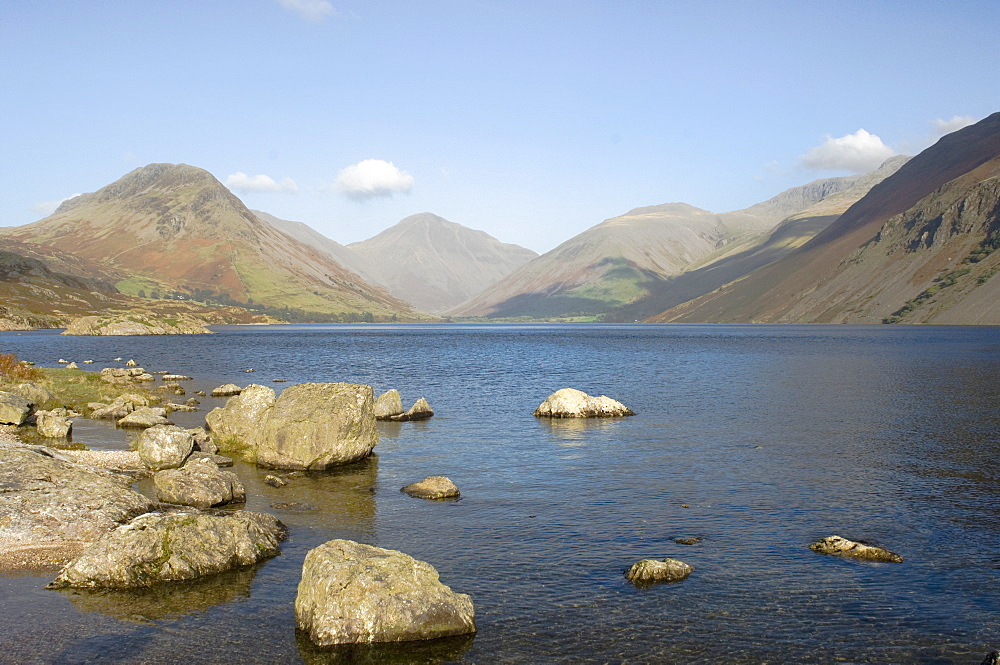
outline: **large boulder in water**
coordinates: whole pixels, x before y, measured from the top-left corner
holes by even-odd
[[[886,549],[857,542],[834,535],[823,539],[810,545],[810,549],[818,553],[850,557],[869,561],[903,563],[903,557]]]
[[[6,424],[18,426],[22,425],[34,411],[34,403],[27,399],[18,395],[12,393],[0,391],[0,424]]]
[[[231,397],[223,407],[217,407],[206,415],[206,423],[209,430],[213,433],[215,441],[225,448],[227,442],[239,441],[244,443],[251,441],[268,409],[274,406],[276,399],[276,392],[268,387],[252,383],[242,390],[237,396]]]
[[[136,448],[143,463],[150,469],[156,471],[181,467],[193,451],[194,443],[194,436],[188,431],[177,426],[157,425],[147,429],[141,433],[136,442]]]
[[[473,600],[467,595],[456,593],[440,582],[437,571],[428,563],[416,560],[404,553],[345,540],[332,540],[310,551],[306,557],[295,603],[296,624],[318,645],[412,641],[475,633]]]
[[[292,386],[283,391],[258,427],[253,439],[258,464],[266,467],[311,470],[319,470],[356,461],[368,456],[379,440],[374,415],[374,398],[371,386],[345,383],[306,383]]]
[[[245,501],[245,488],[234,472],[221,470],[216,462],[206,458],[190,459],[183,467],[158,471],[153,477],[159,500],[167,503],[190,506],[203,510],[222,504]]]
[[[534,413],[535,417],[570,418],[617,417],[634,415],[633,411],[621,403],[604,395],[593,397],[582,391],[570,388],[564,388],[552,394],[541,403]]]
[[[143,515],[104,536],[64,568],[48,588],[74,587],[123,589],[152,586],[161,582],[190,580],[240,567],[251,565],[280,553],[279,543],[287,536],[287,529],[273,516],[248,510],[225,515],[213,515],[191,512],[155,513]]]

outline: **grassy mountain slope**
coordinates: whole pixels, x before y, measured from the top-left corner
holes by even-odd
[[[1000,323],[993,297],[1000,286],[992,283],[995,214],[990,206],[995,187],[996,161],[1000,156],[1000,112],[943,138],[876,186],[821,233],[792,254],[708,295],[673,308],[652,319],[658,321],[713,322],[873,322],[879,321]]]

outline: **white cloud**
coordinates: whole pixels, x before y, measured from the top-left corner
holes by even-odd
[[[334,8],[331,3],[326,0],[277,0],[278,4],[288,10],[296,13],[307,20],[314,22],[320,22],[328,18],[338,16],[338,12]]]
[[[68,197],[57,201],[41,202],[32,206],[33,211],[44,216],[48,216],[54,213],[62,203],[81,195],[80,193],[75,193]]]
[[[256,192],[294,192],[298,191],[298,185],[290,178],[285,178],[281,181],[277,182],[269,176],[262,174],[250,176],[242,172],[237,172],[226,177],[226,183],[227,187],[243,191]]]
[[[970,116],[961,116],[955,115],[950,120],[936,119],[933,122],[934,129],[937,136],[942,136],[953,132],[973,124],[976,122],[976,119]]]
[[[811,149],[800,158],[801,166],[811,170],[844,170],[856,173],[865,173],[878,168],[882,162],[896,154],[895,150],[884,144],[879,136],[870,133],[860,128],[856,133],[837,138],[828,135],[824,143]]]
[[[391,162],[375,159],[367,159],[341,170],[332,186],[334,191],[356,201],[365,201],[373,198],[390,197],[396,193],[409,193],[414,184],[413,175],[399,169]]]

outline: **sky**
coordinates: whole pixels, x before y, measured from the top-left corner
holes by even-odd
[[[186,163],[212,172],[251,208],[303,223],[344,244],[369,238],[412,214],[427,212],[543,253],[599,222],[637,207],[679,201],[717,212],[743,208],[815,179],[868,171],[893,154],[915,154],[945,134],[1000,110],[1000,4],[994,0],[823,2],[685,2],[630,0],[394,0],[91,0],[12,0],[0,4],[0,227],[40,220],[73,194],[95,191],[138,167],[157,162]]]

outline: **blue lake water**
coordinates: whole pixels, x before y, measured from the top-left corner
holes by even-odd
[[[192,375],[188,392],[228,382],[284,386],[307,381],[348,381],[401,390],[405,407],[424,395],[437,413],[430,421],[383,425],[373,459],[331,472],[297,476],[283,489],[262,485],[264,470],[237,464],[250,496],[246,508],[275,513],[292,530],[282,555],[254,569],[138,594],[78,594],[44,590],[52,575],[0,576],[0,661],[26,663],[439,663],[979,663],[1000,637],[1000,329],[970,327],[541,325],[219,326],[211,337],[65,338],[52,331],[0,334],[0,350],[53,367],[59,358],[113,367],[113,357],[135,358],[144,368]],[[305,552],[330,538],[348,538],[398,550],[434,564],[445,583],[475,599],[479,631],[475,637],[409,645],[315,649],[295,631],[292,605]],[[635,409],[636,417],[601,421],[543,421],[530,414],[547,395],[563,386],[610,396]],[[903,564],[866,564],[812,553],[809,543],[832,534],[879,543],[906,557]],[[696,568],[683,583],[636,590],[622,572],[640,558],[680,558]],[[429,475],[448,475],[463,491],[458,502],[428,502],[407,497],[398,488]],[[96,448],[124,448],[126,436],[102,423],[78,421],[76,440]],[[220,400],[203,398],[203,412],[180,417],[192,427]],[[315,509],[273,508],[279,502],[307,504]],[[693,535],[704,539],[691,547],[674,542]]]

